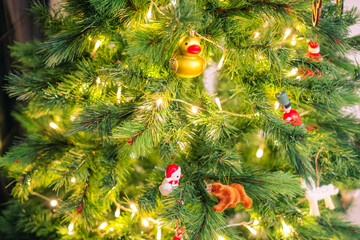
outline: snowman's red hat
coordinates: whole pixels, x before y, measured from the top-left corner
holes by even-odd
[[[174,173],[182,174],[181,173],[181,168],[175,164],[172,164],[168,165],[168,166],[166,170],[166,178],[170,180]]]

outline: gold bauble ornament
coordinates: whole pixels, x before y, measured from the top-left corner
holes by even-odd
[[[173,56],[170,60],[170,66],[171,70],[181,77],[188,78],[193,78],[200,75],[205,69],[205,62],[204,58],[200,57],[199,55],[201,51],[201,43],[200,39],[193,34],[192,36],[185,36],[180,40],[179,45],[180,54],[178,53]]]

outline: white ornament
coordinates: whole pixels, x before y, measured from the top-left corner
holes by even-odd
[[[171,193],[174,189],[178,188],[179,184],[180,184],[179,181],[182,176],[181,172],[181,168],[175,164],[170,164],[167,168],[165,175],[166,176],[162,183],[159,187],[160,193],[164,196],[166,196]]]
[[[217,91],[216,92],[217,87],[218,79],[220,75],[217,64],[214,62],[212,62],[208,68],[206,68],[203,74],[203,78],[204,88],[211,94],[209,95],[214,95]]]
[[[309,177],[308,179],[310,183],[310,186],[306,184],[304,180],[302,178],[301,181],[301,187],[305,189],[306,189],[305,197],[306,197],[309,202],[310,212],[311,216],[312,215],[320,216],[320,214],[318,206],[318,201],[324,199],[325,201],[325,206],[330,209],[334,209],[335,207],[330,196],[338,194],[339,190],[339,189],[334,186],[333,184],[325,185],[318,187],[317,188],[313,179]]]

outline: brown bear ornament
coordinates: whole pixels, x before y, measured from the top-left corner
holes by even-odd
[[[252,204],[252,198],[248,197],[245,191],[243,186],[240,184],[234,183],[229,185],[225,185],[221,184],[218,180],[218,182],[214,182],[206,185],[206,189],[208,192],[213,194],[217,197],[219,201],[217,205],[213,206],[213,210],[216,212],[222,212],[227,208],[235,208],[238,202],[244,203],[243,204],[244,208],[250,208]]]

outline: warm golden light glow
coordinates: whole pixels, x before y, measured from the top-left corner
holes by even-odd
[[[149,225],[150,225],[148,220],[144,218],[143,220],[142,218],[142,223],[144,227],[149,227]]]
[[[257,231],[253,228],[246,225],[245,225],[250,232],[254,235],[258,234],[257,233]]]
[[[136,205],[134,204],[130,204],[130,208],[131,208],[133,212],[137,212],[138,211]]]
[[[100,46],[102,42],[103,41],[97,40],[95,44],[94,51],[94,52],[97,51],[97,50]]]
[[[263,149],[259,148],[257,151],[256,156],[257,158],[261,158],[262,157],[264,152]]]
[[[105,229],[107,225],[107,222],[104,222],[100,224],[99,229]]]
[[[161,227],[162,226],[158,225],[157,232],[157,240],[161,240],[161,234],[162,236],[161,231]]]
[[[282,223],[282,230],[284,237],[289,237],[292,232],[293,231],[291,226],[288,226],[283,220]]]
[[[151,19],[152,11],[152,2],[149,9],[149,10],[147,14],[147,19],[150,20]]]
[[[114,215],[117,219],[119,217],[121,212],[120,213],[120,209],[118,206],[116,210]]]
[[[291,29],[287,29],[285,32],[284,37],[284,41],[291,33]]]
[[[161,98],[160,98],[156,100],[157,107],[158,107],[163,103],[163,99]]]
[[[53,207],[57,206],[58,203],[57,200],[51,200],[50,203],[51,206]]]
[[[56,123],[52,122],[50,122],[49,126],[54,129],[59,129],[58,125]]]
[[[292,76],[297,74],[298,72],[298,68],[293,68],[290,73],[289,75]]]
[[[69,233],[73,231],[74,227],[74,223],[72,222],[71,222],[68,227],[68,229]],[[71,235],[70,233],[69,235]]]
[[[121,87],[119,87],[117,91],[117,99],[119,100],[121,96]]]

